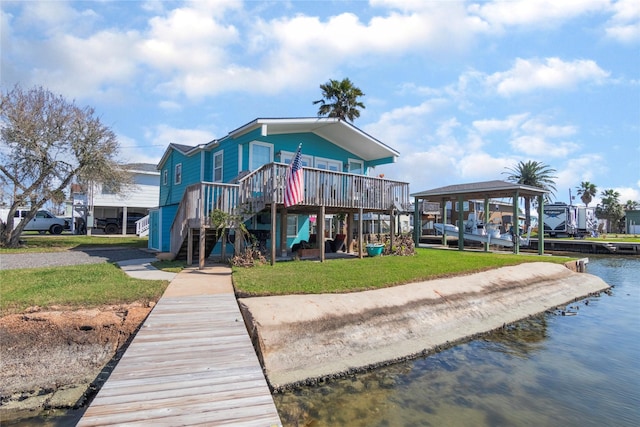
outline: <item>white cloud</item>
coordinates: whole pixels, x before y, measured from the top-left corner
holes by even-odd
[[[569,190],[571,190],[572,195],[576,196],[576,188],[584,181],[588,181],[593,183],[598,186],[598,191],[601,190],[595,178],[605,175],[608,171],[608,167],[605,160],[600,154],[587,153],[585,154],[575,154],[560,163],[555,162],[549,163],[549,166],[557,170],[556,186],[556,200],[569,202]]]
[[[134,139],[120,134],[117,136],[120,147],[119,160],[123,163],[142,163],[157,164],[162,156],[165,147],[157,146],[143,146]]]
[[[606,31],[607,36],[618,41],[623,43],[636,44],[640,43],[640,9],[637,0],[620,0],[612,4],[612,9],[614,14],[607,24]]]
[[[132,58],[130,47],[138,39],[135,33],[122,33],[110,31],[101,31],[88,38],[81,38],[70,35],[59,34],[45,41],[23,40],[13,47],[14,59],[27,62],[35,61],[30,69],[16,77],[23,86],[42,85],[53,91],[74,99],[87,99],[91,97],[121,99],[137,73],[136,65]]]
[[[109,28],[98,31],[90,29],[107,19],[91,9],[73,8],[78,3],[25,2],[20,21],[39,23],[47,32],[47,39],[30,41],[14,51],[33,52],[16,54],[34,64],[29,80],[62,89],[69,95],[100,93],[104,94],[114,90],[111,86],[144,76],[144,83],[166,97],[186,96],[197,99],[235,91],[271,94],[302,87],[321,81],[342,66],[360,67],[375,66],[377,61],[409,55],[455,55],[468,49],[477,42],[476,34],[487,31],[487,22],[514,25],[556,17],[570,18],[601,7],[602,1],[540,3],[531,1],[466,5],[461,2],[432,2],[397,0],[372,0],[369,11],[375,13],[367,22],[353,13],[342,13],[324,18],[299,14],[271,19],[256,17],[239,0],[217,1],[189,1],[167,11],[168,4],[149,0],[136,5],[147,14],[154,14],[143,29]],[[542,64],[532,60],[519,60],[512,70],[488,76],[487,82],[503,96],[544,88],[572,87],[579,82],[603,79],[608,75],[592,61],[564,62],[552,57]],[[482,75],[472,72],[462,76],[456,87],[445,88],[448,95],[459,94]],[[627,17],[628,12],[621,5],[617,16]],[[460,106],[464,107],[464,98],[459,98]]]
[[[539,135],[525,135],[514,138],[509,142],[514,151],[522,155],[530,156],[538,158],[555,157],[561,158],[566,157],[579,149],[579,145],[571,142],[561,142],[551,141]]]
[[[145,139],[150,142],[155,146],[167,147],[170,143],[174,143],[191,146],[195,146],[201,144],[205,144],[216,138],[212,131],[205,129],[184,129],[176,128],[166,125],[157,125],[159,126],[145,130]]]
[[[475,152],[463,157],[459,160],[457,165],[460,176],[464,178],[467,182],[484,181],[490,180],[503,179],[502,173],[506,168],[517,162],[511,158],[496,157],[484,152]]]
[[[606,10],[609,0],[565,0],[561,1],[551,0],[512,0],[510,1],[499,1],[474,3],[469,5],[468,9],[471,14],[476,14],[483,19],[495,30],[501,30],[505,27],[522,26],[545,27],[566,21],[588,13]]]
[[[473,121],[472,125],[480,134],[484,134],[502,131],[507,131],[514,132],[530,115],[525,113],[525,114],[510,115],[505,120],[495,119],[486,119]]]
[[[92,26],[99,18],[98,14],[92,9],[84,9],[82,10],[72,7],[70,2],[66,1],[29,1],[23,3],[24,7],[15,24],[26,31],[41,31],[50,36],[53,36],[67,32],[72,32],[77,33],[90,30]]]
[[[527,59],[517,58],[512,69],[490,75],[486,79],[486,84],[490,87],[495,89],[497,93],[503,96],[511,96],[515,94],[526,93],[541,89],[571,89],[584,82],[600,83],[609,77],[610,73],[600,68],[594,60],[577,60],[569,62],[556,58],[547,58],[544,63],[536,59]]]
[[[620,193],[620,203],[624,205],[629,200],[635,201],[640,203],[640,189],[636,188],[628,187],[619,187],[614,189]]]
[[[183,107],[182,105],[176,102],[170,101],[160,101],[158,105],[161,109],[171,111],[180,111],[184,108]]]

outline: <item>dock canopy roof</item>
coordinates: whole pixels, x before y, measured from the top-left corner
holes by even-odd
[[[433,200],[438,200],[443,198],[454,199],[461,195],[464,199],[485,198],[494,198],[513,197],[517,191],[519,197],[531,197],[542,196],[550,192],[541,188],[504,181],[498,180],[490,181],[451,185],[411,194],[410,196],[418,199]]]

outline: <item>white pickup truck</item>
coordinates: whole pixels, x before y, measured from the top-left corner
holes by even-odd
[[[57,217],[47,210],[42,209],[37,212],[35,217],[25,225],[24,231],[37,231],[41,233],[48,232],[52,234],[61,234],[64,229],[69,227],[65,219]],[[19,209],[15,212],[14,219],[14,227],[27,215],[28,211],[27,209]],[[6,222],[6,217],[8,213],[8,209],[3,209],[0,218],[2,221]]]

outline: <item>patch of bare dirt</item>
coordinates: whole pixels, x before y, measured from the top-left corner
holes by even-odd
[[[150,312],[153,305],[133,304],[88,309],[74,310],[55,308],[46,311],[34,307],[22,313],[0,317],[0,419],[10,418],[12,413],[19,413],[23,417],[25,411],[38,411],[42,409],[80,407],[99,388],[115,365],[122,350]]]

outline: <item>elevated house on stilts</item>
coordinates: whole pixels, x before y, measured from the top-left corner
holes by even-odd
[[[272,263],[279,257],[288,256],[303,242],[312,242],[315,234],[318,257],[324,261],[326,250],[337,249],[325,244],[325,239],[336,240],[325,227],[325,216],[341,214],[346,218],[345,249],[350,250],[352,238],[358,241],[358,254],[362,256],[363,244],[362,221],[356,221],[366,213],[381,213],[392,216],[409,209],[409,184],[370,175],[376,166],[395,162],[399,153],[351,124],[335,118],[278,118],[274,119],[257,119],[231,132],[227,136],[194,147],[170,143],[157,167],[160,172],[160,195],[158,207],[150,212],[149,248],[163,252],[170,252],[174,257],[192,262],[196,258],[201,268],[211,253],[227,253],[241,248],[229,240],[220,241],[220,232],[211,225],[210,213],[217,209],[240,220],[260,241]],[[303,188],[300,202],[285,208],[284,198],[289,165],[300,146]],[[315,218],[315,233],[311,229]]]

